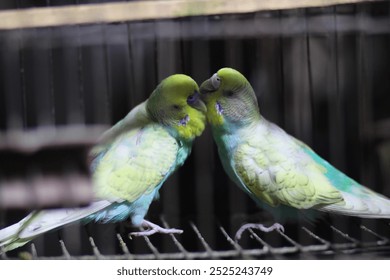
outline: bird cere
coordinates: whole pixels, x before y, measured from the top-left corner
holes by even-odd
[[[244,224],[235,235],[237,241],[246,229],[253,228],[268,232],[274,230],[284,231],[283,225],[279,223],[278,208],[288,211],[298,211],[314,210],[364,218],[390,218],[390,200],[360,184],[335,168],[304,143],[290,135],[276,125],[266,120],[260,113],[255,92],[246,78],[239,72],[231,68],[222,68],[199,86],[191,77],[181,74],[176,74],[168,77],[159,84],[147,100],[134,108],[120,121],[102,135],[98,145],[93,148],[90,153],[95,199],[89,206],[77,208],[65,209],[38,210],[33,212],[19,222],[0,230],[0,248],[2,253],[24,245],[39,235],[77,221],[84,222],[114,223],[130,219],[133,226],[147,228],[143,231],[131,232],[130,236],[148,236],[156,233],[167,234],[181,234],[183,230],[163,228],[144,219],[153,200],[157,199],[160,189],[169,176],[183,164],[190,154],[195,138],[201,136],[207,121],[210,125],[214,140],[218,148],[219,156],[224,169],[232,181],[246,193],[261,207],[274,214],[276,223],[269,227],[259,224]]]

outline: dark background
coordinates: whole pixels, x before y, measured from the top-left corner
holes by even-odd
[[[18,129],[77,124],[99,124],[112,125],[125,116],[133,107],[147,98],[159,81],[173,73],[184,73],[193,77],[199,84],[225,65],[235,68],[245,75],[255,89],[263,116],[279,125],[289,133],[304,141],[332,164],[356,180],[380,193],[390,195],[390,1],[373,3],[281,11],[149,21],[0,31],[0,133]],[[223,225],[231,236],[246,221],[273,222],[272,218],[261,212],[227,177],[222,168],[209,129],[195,143],[192,154],[183,167],[167,181],[162,189],[160,201],[153,204],[147,217],[161,225],[160,214],[164,216],[170,226],[184,228],[185,234],[177,237],[189,252],[199,250],[200,242],[191,231],[188,221],[193,221],[214,249],[223,250],[228,247],[217,226]],[[103,254],[117,254],[119,249],[115,237],[115,232],[125,233],[131,229],[121,225],[93,225],[86,227],[72,226],[59,232],[73,255],[91,254],[91,250],[86,244],[87,232],[93,236]],[[361,223],[389,237],[389,225],[382,221],[327,216],[316,225],[309,225],[305,222],[286,224],[286,233],[303,244],[309,242],[297,230],[301,225],[310,226],[313,231],[332,242],[338,242],[338,236],[326,225],[331,224],[360,240],[371,239],[358,228]],[[18,9],[51,5],[80,4],[105,1],[9,1],[0,2],[1,9]],[[59,255],[58,233],[50,233],[34,242],[41,255]],[[25,211],[3,210],[0,215],[0,228],[23,217]],[[163,251],[175,250],[167,237],[154,236],[150,239]],[[143,253],[149,251],[142,240],[125,240],[132,252]],[[268,234],[263,237],[276,246],[284,244],[278,236]],[[243,242],[247,247],[258,246],[245,235]],[[52,160],[57,160],[54,152]]]

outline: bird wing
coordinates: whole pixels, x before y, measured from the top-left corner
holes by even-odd
[[[269,123],[254,130],[246,140],[239,144],[233,155],[233,168],[241,182],[245,190],[255,199],[261,199],[273,206],[280,204],[291,206],[300,209],[306,209],[317,206],[331,204],[343,201],[341,193],[332,185],[325,175],[326,169],[317,163],[298,146],[292,137],[276,126]]]
[[[145,194],[150,194],[155,188],[159,187],[175,166],[176,156],[178,149],[178,145],[175,139],[162,127],[156,124],[151,124],[144,127],[135,128],[117,136],[107,150],[101,152],[94,160],[95,170],[93,176],[95,190],[98,200],[85,207],[77,208],[53,209],[38,211],[34,212],[18,223],[0,231],[0,246],[8,246],[7,250],[25,243],[32,238],[45,232],[82,219],[108,207],[115,201],[120,202],[124,201],[133,202]]]
[[[116,137],[107,150],[103,151],[96,158],[97,163],[94,163],[95,169],[93,176],[94,184],[97,197],[104,199],[119,200],[133,202],[139,198],[144,194],[149,194],[156,188],[160,186],[170,173],[174,171],[179,145],[177,141],[172,137],[166,129],[157,124],[150,124],[124,132]]]
[[[370,218],[390,218],[390,200],[386,197],[360,184],[333,166],[317,154],[308,146],[304,143],[294,138],[295,142],[296,142],[306,154],[326,171],[324,174],[334,187],[339,190],[342,195],[344,200],[343,204],[338,203],[329,205],[325,205],[319,209],[324,211],[356,216]]]

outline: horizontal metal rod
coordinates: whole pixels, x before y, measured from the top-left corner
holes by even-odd
[[[337,248],[341,249],[344,254],[338,254],[334,251],[324,250],[323,246],[313,245],[303,246],[304,254],[309,252],[324,256],[325,255],[332,256],[332,258],[337,258],[337,256],[344,257],[344,259],[347,253],[349,259],[356,259],[361,258],[358,254],[368,253],[387,252],[390,250],[390,246],[379,246],[373,242],[366,242],[362,248],[352,248],[351,244],[342,243],[333,245]],[[246,249],[241,252],[237,252],[237,250],[213,251],[214,257],[218,259],[235,258],[241,257],[246,258],[251,257],[270,256],[270,252],[263,249]],[[210,259],[210,254],[204,250],[199,252],[190,252],[186,255],[180,252],[168,253],[160,253],[160,259]],[[129,259],[129,255],[122,255],[102,255],[98,257],[94,255],[72,256],[71,258],[85,260],[102,258],[112,260],[122,260]],[[281,247],[275,249],[273,253],[280,256],[297,253],[296,247]],[[141,259],[145,260],[152,259],[156,259],[156,255],[152,253],[153,254],[135,254],[131,256],[131,259]],[[40,256],[35,259],[67,259],[65,256],[51,257]]]
[[[26,28],[32,28],[81,24],[102,23],[128,21],[137,21],[159,19],[178,18],[182,17],[227,14],[235,14],[248,13],[260,11],[329,6],[333,5],[366,2],[373,2],[379,0],[270,0],[266,1],[260,0],[252,0],[240,1],[239,4],[234,0],[158,0],[154,1],[135,1],[124,3],[113,3],[78,5],[71,5],[60,7],[30,8],[31,9],[12,10],[0,12],[0,29],[4,30]]]

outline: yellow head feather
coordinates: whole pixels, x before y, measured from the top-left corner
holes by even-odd
[[[207,107],[207,118],[210,124],[214,126],[223,126],[228,125],[227,122],[232,123],[238,123],[242,124],[251,122],[259,119],[260,117],[256,96],[251,86],[245,77],[239,72],[231,68],[222,68],[209,79],[202,83],[200,90]]]
[[[200,98],[199,92],[199,88],[195,81],[187,75],[179,74],[174,74],[163,80],[152,94],[147,103],[147,108],[149,113],[155,121],[168,126],[174,130],[178,135],[180,137],[186,140],[191,140],[197,136],[200,136],[205,127],[205,117],[206,107]]]
[[[207,119],[210,124],[214,126],[220,126],[224,124],[224,118],[220,112],[218,110],[217,105],[217,101],[221,96],[221,92],[216,92],[216,93],[210,96],[206,104],[207,108]]]

